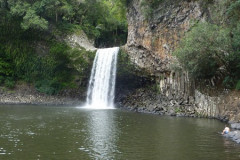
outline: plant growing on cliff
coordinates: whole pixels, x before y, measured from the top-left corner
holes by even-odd
[[[178,47],[174,53],[177,56],[178,60],[185,70],[189,72],[190,76],[195,79],[210,79],[216,76],[221,77],[223,81],[223,85],[228,88],[233,88],[240,79],[240,24],[233,22],[235,23],[234,27],[226,27],[226,28],[205,22],[203,23],[199,23],[192,28],[185,36],[181,41]]]
[[[159,7],[160,3],[161,3],[165,0],[141,0],[141,8],[143,12],[144,16],[146,19],[150,19],[152,16],[154,9],[157,9],[155,8]]]
[[[191,31],[187,33],[180,43],[178,49],[174,53],[177,57],[180,63],[181,63],[185,70],[187,70],[193,78],[198,79],[209,79],[216,75],[217,70],[221,67],[228,68],[228,64],[227,57],[232,54],[231,41],[228,30],[223,28],[216,25],[205,22],[206,23],[200,23],[193,27]]]
[[[240,79],[237,83],[236,88],[238,90],[240,90]]]

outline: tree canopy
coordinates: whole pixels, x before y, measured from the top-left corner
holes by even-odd
[[[15,82],[22,81],[34,84],[37,90],[49,94],[56,94],[62,89],[67,86],[73,86],[74,75],[80,77],[80,81],[88,76],[89,68],[93,54],[84,50],[72,49],[58,38],[67,34],[77,33],[83,31],[91,38],[95,40],[97,45],[101,45],[105,46],[112,45],[120,45],[126,43],[127,31],[126,6],[122,0],[34,0],[0,0],[0,84],[10,88],[14,86]],[[44,49],[43,53],[37,53],[37,46]],[[74,67],[77,62],[81,68],[77,71]]]

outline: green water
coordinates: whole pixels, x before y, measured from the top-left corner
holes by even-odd
[[[240,145],[224,138],[218,133],[224,128],[224,124],[216,120],[208,119],[179,118],[173,117],[166,117],[144,114],[140,114],[118,110],[90,110],[71,107],[33,106],[0,106],[0,159],[19,160],[37,159],[50,160],[82,160],[95,159],[132,160],[226,160],[240,160]]]

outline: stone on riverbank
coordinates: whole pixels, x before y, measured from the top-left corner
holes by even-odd
[[[240,130],[240,123],[232,123],[231,126],[231,128]]]
[[[48,95],[41,93],[37,92],[34,86],[23,84],[19,84],[21,85],[16,85],[16,86],[13,90],[9,90],[5,88],[1,87],[0,88],[0,104],[25,104],[44,105],[80,105],[85,97],[85,95],[80,93],[80,91],[76,89],[68,90],[63,91],[57,95]]]
[[[227,134],[223,135],[227,138],[229,138],[236,142],[240,144],[240,130],[235,130],[237,131],[231,131]]]

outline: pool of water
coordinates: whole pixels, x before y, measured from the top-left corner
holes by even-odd
[[[112,110],[95,110],[81,109],[72,107],[34,106],[8,106],[0,106],[0,160],[17,159],[25,160],[29,159],[74,160],[103,159],[126,160],[209,160],[240,160],[240,145],[237,144],[225,138],[219,133],[224,128],[224,124],[216,120],[210,119],[202,119],[169,117],[135,113],[124,111],[118,109]]]

